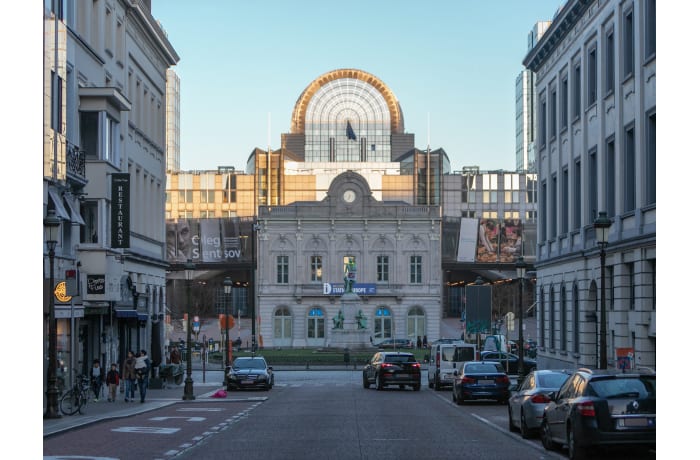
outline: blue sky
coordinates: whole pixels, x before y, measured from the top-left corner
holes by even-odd
[[[270,118],[269,141],[273,150],[280,147],[280,134],[289,132],[292,112],[299,94],[317,77],[336,68],[357,68],[373,74],[390,87],[403,108],[406,132],[414,133],[416,148],[444,148],[450,158],[452,171],[471,164],[486,169],[515,170],[515,80],[527,50],[527,35],[538,20],[550,20],[565,0],[507,0],[495,1],[453,0],[421,1],[407,0],[334,2],[315,0],[295,1],[269,0],[265,2],[213,1],[161,0],[152,0],[152,15],[161,22],[181,59],[175,69],[181,79],[181,169],[213,169],[224,164],[241,168],[254,147],[268,147],[268,113]]]

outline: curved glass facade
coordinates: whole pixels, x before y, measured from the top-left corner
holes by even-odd
[[[306,109],[305,126],[305,160],[315,162],[391,162],[391,115],[389,106],[381,92],[370,83],[355,78],[339,78],[328,82],[320,87],[311,98]]]

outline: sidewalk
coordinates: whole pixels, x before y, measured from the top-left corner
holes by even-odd
[[[65,415],[57,419],[43,419],[43,433],[44,437],[109,418],[119,418],[149,411],[183,401],[184,383],[177,386],[171,384],[163,389],[148,389],[144,403],[140,403],[137,389],[134,402],[125,402],[123,393],[117,393],[117,402],[107,402],[106,395],[98,402],[89,401],[83,414]],[[201,366],[192,370],[193,390],[196,400],[209,398],[215,392],[223,387],[223,370],[217,369],[202,371]]]

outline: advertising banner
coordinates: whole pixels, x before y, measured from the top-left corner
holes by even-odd
[[[250,225],[242,226],[238,218],[214,218],[212,219],[174,219],[166,220],[166,235],[167,257],[169,262],[185,262],[190,258],[194,263],[201,262],[223,263],[246,260],[251,260],[252,245]]]

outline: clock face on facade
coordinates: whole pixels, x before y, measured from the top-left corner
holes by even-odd
[[[343,194],[343,198],[345,202],[350,203],[351,203],[355,200],[356,196],[355,192],[352,190],[346,190]]]

